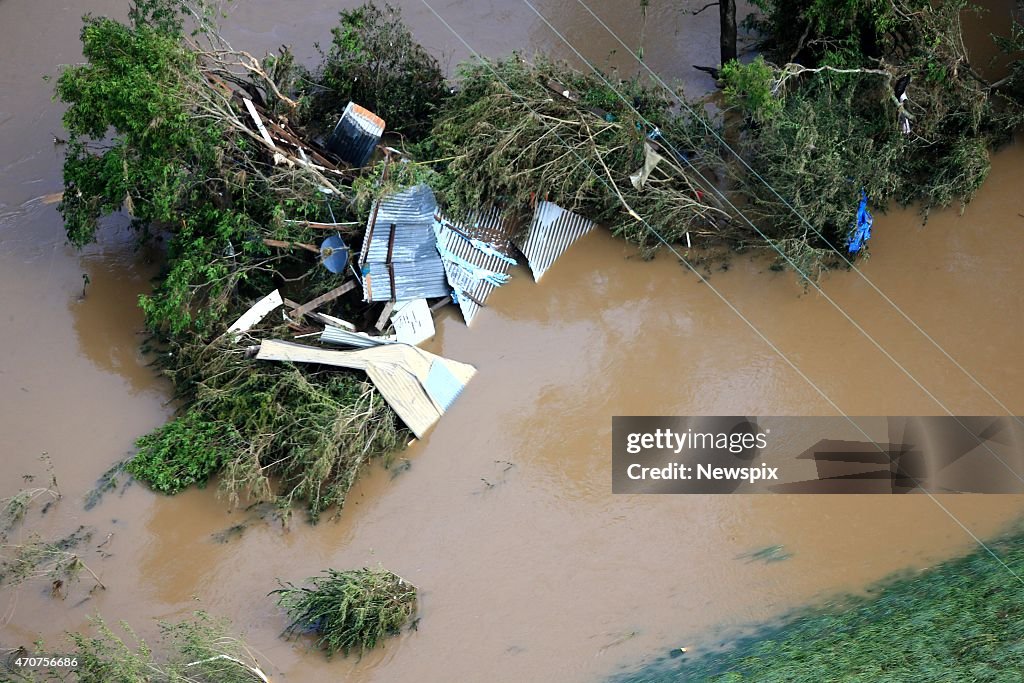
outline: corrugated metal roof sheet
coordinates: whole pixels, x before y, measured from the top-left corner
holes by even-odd
[[[596,226],[592,221],[562,208],[550,202],[539,202],[533,220],[527,233],[515,242],[526,258],[536,281],[539,281],[544,274],[552,265],[578,238],[591,231]]]
[[[327,350],[279,340],[263,340],[256,358],[263,360],[305,362],[364,370],[384,398],[417,437],[422,437],[444,413],[451,404],[443,405],[443,401],[452,400],[470,380],[476,371],[473,366],[437,356],[421,349],[403,344],[390,344],[352,351]],[[433,397],[426,388],[429,383],[437,393]],[[436,364],[442,365],[444,369],[434,370]]]
[[[424,386],[427,392],[433,400],[445,410],[451,406],[464,388],[464,384],[455,377],[445,364],[436,361],[431,364]]]
[[[384,344],[394,343],[392,340],[380,337],[373,337],[364,333],[354,332],[338,327],[331,325],[326,325],[324,330],[321,334],[319,341],[344,346],[360,348],[368,348]]]
[[[394,271],[394,300],[399,301],[420,298],[434,298],[447,296],[451,292],[445,276],[444,267],[435,249],[434,258],[405,263],[393,263],[391,267],[383,263],[372,263],[363,268],[363,278],[364,300],[369,301],[388,301],[392,299],[391,271]]]
[[[510,229],[498,210],[492,209],[478,219],[473,218],[463,223],[454,223],[441,215],[435,216],[434,225],[438,250],[441,255],[448,281],[455,291],[457,300],[465,320],[468,325],[486,301],[493,289],[508,279],[508,271],[515,262],[508,254]]]
[[[326,144],[327,149],[348,163],[361,168],[368,162],[381,138],[386,124],[383,119],[361,106],[350,101]]]
[[[449,294],[443,265],[436,247],[433,225],[433,217],[437,207],[435,198],[429,187],[421,184],[379,200],[370,217],[360,256],[363,273],[364,301],[379,301],[442,297]],[[392,271],[395,275],[392,289]]]

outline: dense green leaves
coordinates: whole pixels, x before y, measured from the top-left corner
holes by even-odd
[[[339,25],[332,30],[332,40],[308,97],[310,118],[323,129],[332,128],[350,99],[384,118],[389,129],[416,138],[427,131],[434,113],[447,94],[447,86],[437,61],[415,42],[410,31],[402,21],[399,9],[389,4],[379,7],[371,2],[352,10],[342,11]]]
[[[240,445],[237,433],[228,424],[209,421],[197,412],[187,412],[182,416],[177,418],[137,441],[138,452],[126,467],[127,471],[146,482],[153,488],[164,493],[175,493],[194,484],[204,484],[230,458]]]
[[[330,655],[338,651],[348,654],[353,650],[360,651],[373,648],[381,638],[398,633],[416,612],[417,588],[389,571],[382,569],[367,569],[347,571],[328,569],[319,576],[307,580],[311,587],[297,587],[289,583],[283,583],[281,588],[271,593],[278,596],[278,602],[287,612],[291,620],[286,632],[290,634],[314,633],[317,637],[317,644]]]
[[[204,194],[201,186],[209,177],[217,177],[216,167],[222,132],[215,125],[196,119],[187,107],[183,80],[200,78],[192,54],[181,46],[179,38],[144,24],[132,28],[111,19],[87,17],[81,35],[86,63],[65,68],[57,82],[56,95],[68,105],[63,122],[70,136],[64,175],[66,189],[61,207],[72,243],[80,246],[92,240],[98,219],[123,207],[142,223],[174,223],[179,209]]]

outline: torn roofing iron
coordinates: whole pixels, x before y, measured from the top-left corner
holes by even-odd
[[[459,305],[468,326],[494,289],[509,279],[508,270],[517,262],[509,256],[508,226],[497,209],[493,209],[478,219],[472,218],[465,223],[453,223],[441,215],[435,216],[434,227],[437,250],[441,256],[448,281],[454,291],[453,297]]]
[[[436,247],[433,226],[433,217],[436,210],[436,201],[430,188],[421,184],[379,200],[371,213],[360,256],[363,275],[364,301],[394,301],[448,296],[450,290],[446,281],[444,267]]]
[[[371,336],[364,333],[354,332],[338,327],[331,325],[326,325],[320,336],[321,342],[343,346],[347,346],[361,348],[368,348],[390,343],[395,343],[391,339]]]
[[[326,144],[327,149],[346,162],[358,167],[364,166],[369,160],[384,131],[385,123],[383,119],[361,106],[350,101]]]
[[[536,281],[539,281],[544,274],[561,255],[579,238],[592,230],[596,226],[592,221],[562,208],[552,202],[539,202],[532,222],[525,236],[519,238],[514,242],[526,258]]]
[[[421,437],[437,422],[476,372],[473,366],[444,358],[405,344],[389,344],[351,351],[327,350],[279,340],[263,340],[256,358],[263,360],[305,362],[364,370],[379,392],[416,436]]]

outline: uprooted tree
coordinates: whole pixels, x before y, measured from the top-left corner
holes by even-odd
[[[294,301],[306,302],[342,283],[302,246],[319,242],[326,221],[357,245],[373,198],[404,185],[427,181],[454,217],[494,204],[523,217],[537,198],[546,198],[607,225],[646,250],[689,235],[700,246],[753,247],[781,255],[806,277],[842,259],[862,188],[875,206],[916,200],[926,208],[969,200],[987,174],[989,148],[1006,139],[1022,120],[1022,62],[1013,61],[1007,78],[988,83],[968,60],[960,32],[962,4],[820,0],[766,0],[759,28],[772,48],[750,64],[727,63],[722,72],[731,113],[715,120],[704,112],[704,101],[682,101],[650,81],[579,72],[541,57],[465,64],[453,85],[446,82],[436,61],[416,43],[394,8],[369,6],[344,12],[318,67],[299,66],[287,48],[260,59],[225,42],[201,0],[138,0],[127,23],[87,16],[82,34],[85,63],[64,69],[56,93],[68,106],[63,213],[70,242],[80,246],[94,239],[100,219],[123,210],[144,240],[167,240],[167,261],[152,293],[139,300],[164,366],[185,406],[181,416],[142,440],[128,470],[161,491],[173,492],[218,474],[230,494],[305,504],[313,519],[331,506],[340,507],[363,465],[404,445],[409,434],[365,377],[350,371],[256,363],[246,356],[253,337],[225,335],[227,325],[256,300],[275,288]],[[351,99],[377,109],[399,135],[406,162],[351,169],[319,144]],[[251,333],[281,337],[310,331],[303,322],[270,317]],[[354,292],[332,304],[339,316],[363,320],[374,313]],[[1019,26],[1002,45],[1010,54],[1024,46]],[[267,136],[255,125],[250,106],[267,125]],[[730,138],[742,162],[725,147]]]

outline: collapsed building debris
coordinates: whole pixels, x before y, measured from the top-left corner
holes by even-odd
[[[576,241],[595,227],[593,222],[550,202],[540,201],[537,206],[532,223],[525,235],[516,240],[516,245],[525,256],[536,281],[540,279],[560,256]]]
[[[453,223],[439,213],[435,216],[434,227],[437,249],[441,256],[448,281],[453,291],[453,299],[459,306],[468,326],[494,289],[508,281],[510,268],[518,263],[510,254],[510,225],[496,208],[480,216],[461,223]]]
[[[436,200],[430,188],[421,184],[379,200],[375,204],[370,217],[360,256],[360,263],[362,270],[364,300],[397,302],[412,299],[445,297],[450,292],[441,258],[436,248],[433,226]]]
[[[352,351],[334,351],[278,340],[263,340],[256,358],[262,360],[320,364],[365,371],[380,393],[401,419],[418,438],[422,437],[451,406],[477,370],[473,366],[437,356],[421,349],[405,344],[388,344]]]

